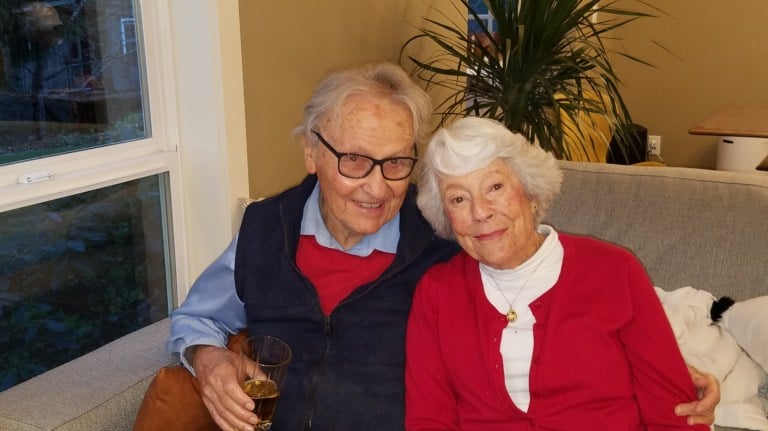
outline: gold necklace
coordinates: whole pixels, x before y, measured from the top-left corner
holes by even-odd
[[[486,270],[484,271],[492,283],[494,287],[501,295],[508,304],[508,310],[506,314],[506,317],[509,323],[513,323],[517,320],[518,314],[514,308],[513,304],[522,291],[526,286],[529,280],[534,276],[545,259],[544,259],[543,255],[529,276],[518,290],[512,300],[510,301],[499,286],[491,273]],[[536,248],[532,256],[535,255],[543,242],[543,239],[540,244]]]

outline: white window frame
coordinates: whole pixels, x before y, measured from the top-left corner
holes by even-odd
[[[169,228],[173,264],[171,269],[173,292],[171,300],[178,304],[186,296],[190,283],[228,244],[239,225],[238,197],[248,195],[248,183],[238,5],[237,0],[138,0],[136,34],[144,36],[139,48],[144,57],[152,136],[142,140],[18,163],[0,167],[0,212],[35,204],[156,174],[167,173],[169,180],[169,209],[171,224]],[[18,179],[30,173],[52,173],[51,180],[23,184]]]

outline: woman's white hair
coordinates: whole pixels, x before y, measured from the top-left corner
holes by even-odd
[[[447,127],[438,130],[430,140],[425,154],[420,163],[417,204],[423,215],[441,237],[452,239],[453,233],[449,222],[445,214],[439,180],[441,176],[461,176],[486,167],[498,159],[504,161],[516,175],[527,195],[536,205],[535,217],[538,223],[542,220],[549,206],[559,192],[562,179],[562,174],[553,155],[534,144],[521,135],[510,131],[502,124],[492,119],[475,117],[464,117]]]

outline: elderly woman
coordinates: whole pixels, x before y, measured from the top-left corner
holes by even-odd
[[[620,430],[710,429],[705,425],[690,426],[673,412],[676,404],[696,397],[696,391],[662,307],[641,264],[628,250],[593,239],[559,233],[550,226],[538,224],[559,191],[562,176],[552,156],[491,119],[465,118],[435,134],[426,153],[416,202],[439,236],[456,240],[464,251],[445,263],[437,264],[424,275],[417,288],[408,325],[406,371],[406,429],[411,430]]]

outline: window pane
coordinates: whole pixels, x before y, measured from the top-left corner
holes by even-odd
[[[144,178],[7,212],[0,214],[0,391],[77,357],[128,333],[166,317],[169,310],[169,290],[166,213],[165,208],[165,175]]]
[[[0,165],[148,137],[148,110],[142,94],[142,69],[139,55],[134,0],[60,0],[54,1],[0,0]]]
[[[489,12],[488,8],[483,0],[468,0],[469,7],[476,12],[486,28],[492,31],[497,31],[494,18]],[[482,36],[482,30],[471,14],[468,14],[468,34],[473,35]]]

